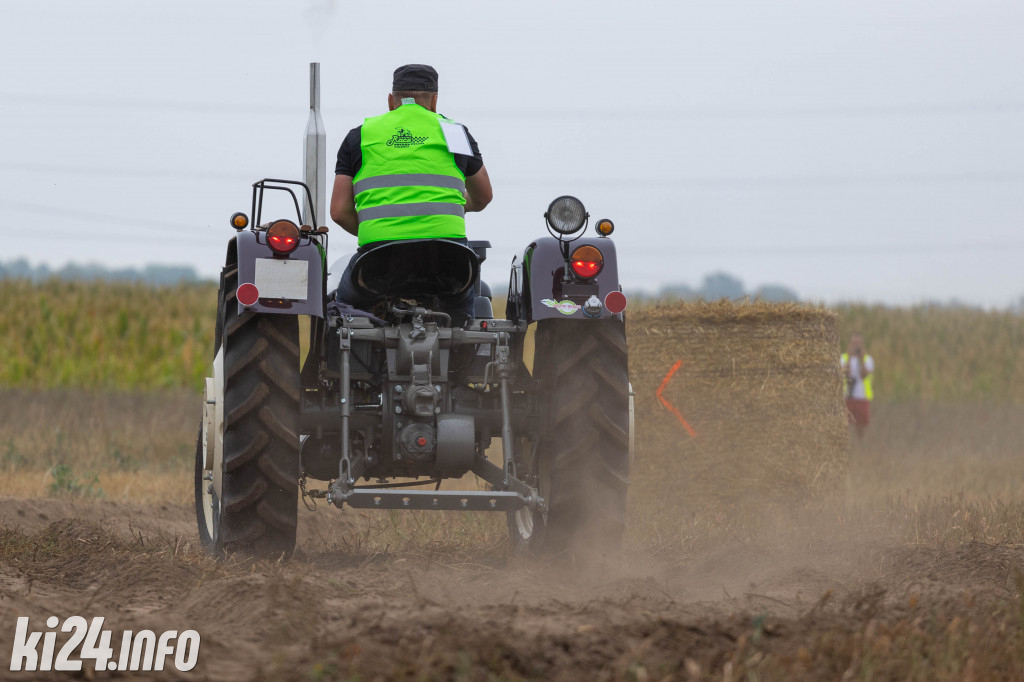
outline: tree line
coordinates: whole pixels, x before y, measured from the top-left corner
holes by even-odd
[[[25,259],[18,259],[5,263],[0,261],[0,279],[21,279],[39,282],[54,279],[69,281],[115,281],[139,283],[153,285],[172,285],[197,282],[201,280],[194,267],[186,265],[171,265],[149,264],[139,268],[112,268],[96,263],[82,264],[70,263],[58,268],[51,268],[44,264],[32,265]]]

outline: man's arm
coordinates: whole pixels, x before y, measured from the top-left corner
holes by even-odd
[[[358,236],[358,220],[355,208],[352,177],[339,173],[335,178],[330,205],[331,218],[347,232],[355,236]]]
[[[873,360],[869,358],[866,354],[863,354],[860,359],[860,374],[862,379],[870,375],[873,371]]]
[[[486,168],[482,166],[479,171],[470,176],[466,177],[467,200],[465,206],[465,212],[477,212],[481,211],[489,204],[493,197],[492,190]],[[332,217],[333,215],[333,200],[332,202]]]

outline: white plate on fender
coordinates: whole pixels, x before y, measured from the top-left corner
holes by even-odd
[[[255,283],[261,298],[267,298],[303,301],[307,300],[308,284],[308,262],[304,260],[292,260],[257,258],[255,262]]]

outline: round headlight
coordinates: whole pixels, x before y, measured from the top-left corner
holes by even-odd
[[[545,215],[547,222],[551,229],[562,235],[570,235],[584,227],[588,215],[581,201],[571,196],[562,196],[555,199],[550,205]]]

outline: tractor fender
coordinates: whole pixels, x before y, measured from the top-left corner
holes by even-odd
[[[234,256],[237,262],[239,287],[245,284],[256,284],[256,273],[257,261],[261,259],[284,260],[295,262],[302,261],[306,263],[307,289],[304,300],[292,300],[261,298],[251,305],[246,306],[239,302],[239,313],[245,310],[261,313],[301,315],[309,315],[323,318],[325,314],[325,289],[324,266],[325,254],[319,243],[307,236],[302,236],[298,247],[285,257],[277,255],[266,243],[266,233],[262,231],[239,231],[228,251],[228,257]]]
[[[570,242],[569,253],[583,245],[595,246],[601,253],[605,262],[598,276],[588,280],[582,280],[570,274],[572,281],[564,282],[566,264],[559,241],[552,237],[543,237],[532,242],[513,266],[507,310],[509,319],[524,320],[529,323],[544,319],[622,319],[622,313],[613,314],[606,309],[605,300],[609,293],[621,291],[617,268],[617,258],[614,243],[610,238],[584,237]],[[601,304],[599,312],[585,310],[584,305],[594,296]]]

